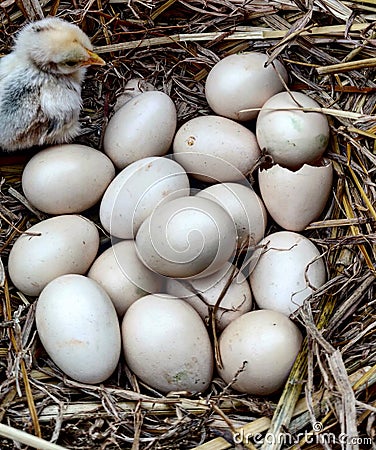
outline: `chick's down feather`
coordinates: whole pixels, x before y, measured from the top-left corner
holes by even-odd
[[[49,18],[24,26],[16,39],[13,52],[4,57],[0,61],[0,148],[5,151],[23,150],[32,147],[68,142],[78,135],[80,130],[79,117],[81,106],[81,85],[87,66],[94,64],[104,65],[104,61],[94,53],[88,37],[77,26],[56,18]]]

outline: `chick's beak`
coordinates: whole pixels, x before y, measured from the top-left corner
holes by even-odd
[[[89,57],[82,65],[86,66],[93,65],[100,65],[102,66],[106,64],[106,62],[98,55],[90,50],[86,49],[87,52]]]

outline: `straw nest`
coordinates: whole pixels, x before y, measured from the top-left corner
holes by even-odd
[[[7,256],[14,240],[32,223],[42,218],[29,207],[22,196],[20,177],[27,156],[1,156],[1,185],[0,285],[1,305],[0,342],[0,445],[1,449],[33,447],[41,449],[204,449],[218,450],[232,448],[375,448],[376,376],[375,250],[376,198],[376,125],[374,113],[376,100],[375,66],[376,62],[376,1],[303,0],[279,1],[255,0],[71,0],[1,0],[0,55],[9,53],[12,43],[12,37],[25,22],[49,15],[57,15],[80,25],[91,37],[96,50],[108,63],[98,70],[91,69],[84,87],[83,133],[78,142],[100,148],[103,132],[126,82],[133,77],[143,77],[171,96],[177,106],[180,123],[196,116],[209,113],[204,94],[205,77],[212,66],[227,54],[252,50],[267,52],[271,61],[278,57],[288,69],[291,89],[303,91],[318,101],[330,119],[332,138],[327,156],[334,161],[335,177],[331,198],[320,221],[313,223],[303,232],[320,248],[329,270],[330,279],[304,306],[294,318],[306,329],[306,339],[283,391],[269,398],[240,395],[218,379],[214,379],[210,391],[199,397],[183,393],[166,397],[142,385],[122,363],[111,379],[99,386],[85,385],[70,380],[53,365],[41,348],[34,326],[34,299],[23,296],[12,286],[7,274]]]

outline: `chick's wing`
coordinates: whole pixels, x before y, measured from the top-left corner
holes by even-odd
[[[62,79],[54,79],[42,86],[40,96],[41,108],[45,117],[48,119],[48,128],[46,131],[45,139],[49,142],[65,142],[70,140],[78,134],[80,126],[78,121],[81,107],[81,92],[79,84],[73,83],[68,79],[60,78]]]
[[[0,147],[7,151],[9,151],[31,147],[38,144],[40,135],[48,120],[43,115],[40,104],[40,86],[29,79],[25,73],[19,74],[15,70],[2,78],[0,82],[0,121],[2,125],[0,129]]]

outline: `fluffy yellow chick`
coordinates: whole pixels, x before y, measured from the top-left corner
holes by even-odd
[[[48,18],[26,25],[16,36],[13,52],[0,59],[0,148],[7,152],[38,146],[69,142],[80,133],[79,116],[81,106],[81,84],[88,65],[105,65],[104,61],[92,51],[92,45],[87,35],[75,25],[57,18]]]

